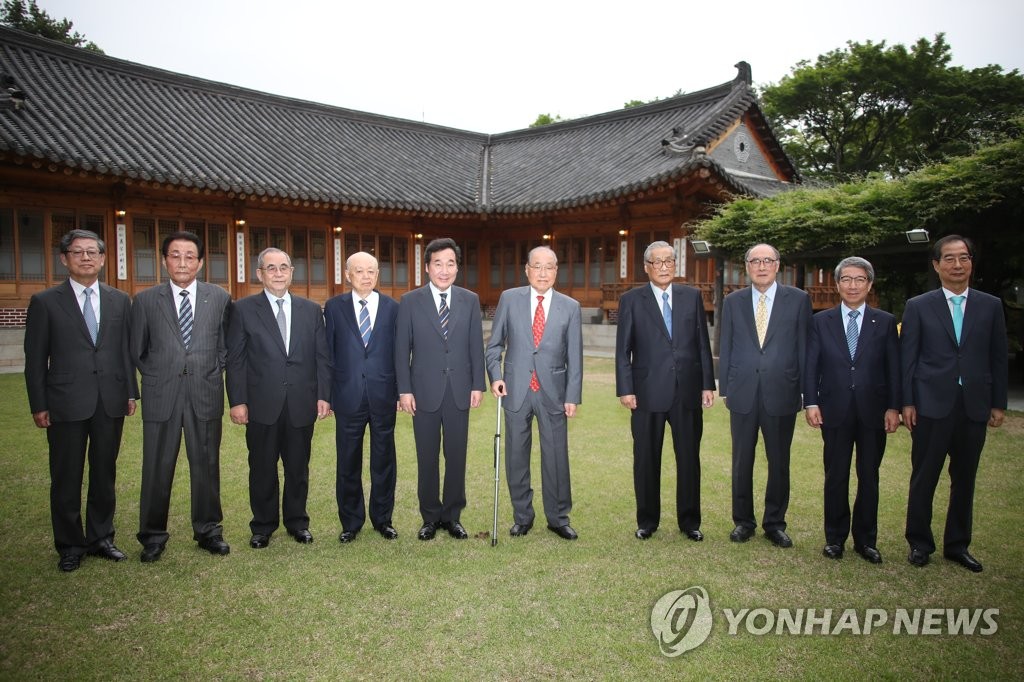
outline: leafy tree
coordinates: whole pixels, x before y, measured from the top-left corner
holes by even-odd
[[[1006,73],[997,64],[971,70],[950,66],[951,50],[941,32],[930,42],[923,38],[908,49],[902,45],[887,47],[885,42],[847,43],[847,48],[820,55],[814,64],[802,60],[779,83],[766,86],[761,93],[764,109],[791,157],[808,177],[840,181],[878,171],[894,177],[929,163],[970,152],[978,146],[1004,138],[1012,120],[1024,110],[1024,77],[1016,69]]]
[[[65,18],[58,20],[53,18],[44,10],[38,7],[36,0],[4,0],[0,16],[0,24],[64,43],[96,52],[104,53],[97,45],[78,32],[72,32],[73,22]]]
[[[559,115],[552,116],[548,113],[540,114],[534,122],[529,125],[530,128],[536,128],[565,120]]]

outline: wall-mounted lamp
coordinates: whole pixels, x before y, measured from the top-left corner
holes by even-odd
[[[243,219],[236,219],[234,224],[238,227],[244,227],[246,223],[247,222]]]
[[[706,255],[710,253],[712,247],[709,241],[702,240],[691,240],[691,245],[695,254],[700,255]]]
[[[619,236],[626,236],[628,233],[628,231],[624,229],[620,229],[618,232]]]
[[[423,239],[423,233],[415,233],[414,236],[417,239]]]
[[[340,233],[343,231],[343,227],[341,225],[337,225],[332,228],[334,233]]]
[[[115,211],[116,216],[119,218],[124,218],[126,215],[126,211],[122,209],[120,209]]]
[[[542,237],[543,241],[550,241],[552,237],[552,235],[548,234],[543,234]]]
[[[905,232],[905,235],[908,242],[913,244],[924,243],[929,243],[929,235],[928,231],[922,228],[917,228]]]

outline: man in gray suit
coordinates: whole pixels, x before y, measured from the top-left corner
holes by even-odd
[[[69,280],[32,296],[28,310],[24,342],[26,383],[32,417],[37,427],[45,429],[49,450],[51,519],[55,546],[60,556],[58,568],[66,573],[78,569],[84,553],[120,562],[127,557],[114,545],[115,473],[125,415],[134,415],[138,387],[128,351],[128,323],[130,300],[126,294],[98,281],[105,259],[105,245],[96,233],[75,229],[66,234],[60,241],[60,259],[69,272]],[[86,456],[89,462],[89,488],[84,532],[81,511],[81,496]]]
[[[572,504],[568,452],[567,419],[574,416],[582,395],[582,333],[580,305],[577,301],[553,290],[557,274],[557,256],[549,247],[539,246],[530,251],[525,271],[530,285],[507,290],[500,297],[485,354],[492,394],[497,398],[503,396],[506,428],[506,475],[512,503],[514,523],[510,530],[511,536],[525,536],[533,526],[534,516],[530,471],[533,417],[537,418],[540,441],[543,506],[549,529],[568,541],[579,537],[568,521]],[[504,350],[504,373],[501,359]]]
[[[301,544],[313,543],[306,506],[309,482],[309,463],[315,422],[330,415],[330,365],[322,311],[319,304],[289,292],[294,272],[289,254],[278,248],[268,248],[259,253],[257,275],[265,290],[235,303],[228,328],[227,389],[232,423],[245,425],[249,467],[249,491],[252,514],[250,548],[266,548],[282,520],[289,535]],[[284,472],[284,490],[281,498],[277,465],[280,459]]]
[[[230,548],[223,538],[220,496],[219,462],[224,396],[223,373],[226,360],[226,330],[231,310],[230,295],[220,287],[195,280],[203,265],[204,245],[200,238],[191,232],[176,232],[163,239],[161,251],[170,281],[138,293],[131,309],[131,354],[142,377],[143,461],[138,541],[143,545],[142,562],[156,562],[161,556],[168,538],[167,523],[171,487],[183,432],[189,462],[193,533],[199,547],[215,555],[228,555]]]
[[[419,540],[433,540],[438,528],[444,528],[455,539],[466,539],[469,535],[459,520],[466,503],[465,480],[469,409],[480,406],[485,385],[482,328],[479,298],[475,293],[454,285],[461,252],[453,239],[434,239],[427,245],[424,255],[429,284],[402,295],[396,324],[395,369],[401,410],[412,415],[418,467],[418,496],[423,524],[418,533]],[[445,468],[443,500],[440,493],[439,460],[443,430]]]
[[[792,541],[785,531],[789,494],[790,451],[797,413],[802,409],[801,382],[804,369],[806,339],[812,316],[811,301],[805,291],[777,283],[776,279],[780,266],[780,253],[770,245],[758,244],[745,253],[746,270],[752,286],[733,292],[724,299],[720,345],[719,392],[729,410],[732,444],[732,510],[735,527],[729,536],[733,542],[745,542],[753,536],[756,526],[753,504],[752,474],[759,429],[764,438],[768,470],[762,526],[766,537],[778,547],[792,547]]]

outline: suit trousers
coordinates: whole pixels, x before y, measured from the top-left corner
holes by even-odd
[[[136,537],[142,545],[157,544],[164,545],[168,539],[167,524],[171,489],[183,432],[189,468],[191,493],[191,517],[194,540],[223,535],[220,493],[219,452],[222,433],[222,419],[202,420],[198,418],[191,404],[183,378],[178,380],[182,382],[167,421],[143,421],[143,460],[140,502],[140,530]]]
[[[369,512],[371,523],[375,528],[391,524],[395,498],[397,467],[394,435],[397,412],[393,409],[380,413],[372,413],[365,390],[357,413],[346,415],[336,413],[336,446],[337,452],[336,495],[339,518],[343,531],[358,532],[366,521],[366,508],[362,480],[364,439],[367,425],[370,433],[370,455],[369,459],[370,479]]]
[[[506,432],[506,475],[513,511],[514,522],[525,525],[533,523],[535,515],[533,507],[533,490],[531,486],[532,425],[536,416],[541,454],[541,481],[544,512],[548,525],[559,527],[568,525],[572,504],[568,450],[567,419],[563,405],[553,405],[542,391],[529,390],[519,412],[504,409]]]
[[[633,473],[635,494],[637,502],[637,527],[653,531],[660,527],[662,455],[666,422],[670,425],[677,471],[676,506],[677,521],[680,531],[699,530],[701,523],[700,485],[701,475],[699,451],[703,428],[703,416],[701,410],[685,409],[679,401],[674,401],[669,412],[651,412],[638,408],[632,411],[631,424],[633,443]]]
[[[116,499],[115,485],[116,465],[122,435],[124,416],[113,418],[107,415],[101,399],[97,396],[95,413],[89,419],[69,422],[52,422],[47,431],[51,483],[50,490],[50,508],[55,547],[59,553],[82,555],[104,541],[113,541],[115,531],[113,523]],[[81,512],[81,497],[86,457],[89,464],[89,482],[84,533]]]
[[[248,423],[246,427],[246,441],[248,449],[250,506],[253,516],[249,526],[253,534],[271,535],[279,526],[282,514],[285,528],[291,532],[308,529],[309,519],[306,508],[309,483],[308,470],[314,424],[296,427],[289,424],[287,399],[275,424]],[[278,467],[279,458],[283,467],[285,483],[282,498],[280,494]]]
[[[762,526],[765,531],[786,530],[785,516],[788,508],[790,487],[789,483],[790,449],[795,428],[796,414],[779,416],[769,415],[762,404],[761,390],[758,389],[753,408],[749,414],[730,413],[730,424],[732,443],[732,511],[734,524],[752,529],[756,527],[753,503],[753,473],[755,454],[759,430],[763,437],[768,467]]]
[[[413,418],[414,437],[417,453],[418,484],[417,488],[420,510],[423,521],[434,523],[459,521],[461,512],[466,506],[465,482],[468,435],[469,409],[461,410],[455,405],[451,384],[447,383],[439,409],[431,413],[418,408]],[[440,492],[440,477],[439,470],[442,439],[442,430],[445,466],[443,496],[443,502]]]
[[[886,431],[878,424],[867,425],[858,415],[850,414],[843,424],[833,428],[822,427],[824,472],[824,531],[827,544],[843,545],[852,531],[854,544],[859,547],[875,547],[877,542],[877,511],[879,499],[879,471],[886,445]],[[854,447],[856,447],[857,490],[853,507],[852,518],[849,502],[849,486]]]
[[[972,538],[974,488],[978,468],[987,433],[987,423],[970,420],[965,413],[963,390],[959,390],[952,412],[944,418],[936,419],[919,416],[917,425],[912,432],[912,466],[905,537],[911,547],[931,554],[936,548],[931,524],[934,493],[948,453],[949,459],[950,493],[944,535],[944,552],[957,554],[967,551]]]

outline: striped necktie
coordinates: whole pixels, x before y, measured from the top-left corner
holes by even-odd
[[[361,307],[358,320],[360,334],[365,348],[369,344],[371,336],[371,325],[366,300],[360,300],[359,303]]]
[[[186,350],[190,349],[191,345],[193,325],[193,310],[189,298],[188,292],[184,290],[180,292],[181,300],[178,321],[181,332],[183,344]]]
[[[449,314],[449,308],[446,300],[448,293],[440,293],[440,298],[441,300],[438,313],[439,315],[440,325],[445,339],[447,339],[448,334]]]
[[[851,310],[848,314],[849,320],[846,329],[846,337],[851,360],[855,357],[858,341],[859,331],[857,323],[857,319],[860,314],[858,310]]]

